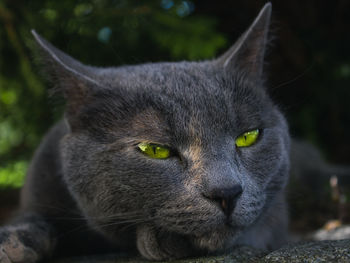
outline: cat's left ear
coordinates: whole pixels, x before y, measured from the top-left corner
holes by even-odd
[[[271,3],[266,3],[252,24],[228,51],[214,61],[215,64],[231,71],[241,71],[251,79],[260,79],[263,69],[264,59],[269,27],[272,7]]]
[[[61,93],[66,100],[66,109],[65,116],[69,124],[72,129],[80,127],[79,119],[79,115],[83,107],[89,103],[93,93],[101,87],[101,84],[98,82],[92,67],[84,65],[55,47],[38,34],[32,29],[32,33],[37,43],[35,51],[38,59],[46,76],[52,83],[60,94]]]

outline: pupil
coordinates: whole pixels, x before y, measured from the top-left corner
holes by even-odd
[[[247,139],[247,136],[245,134],[244,138],[246,142]]]
[[[156,147],[154,145],[152,148],[154,154],[156,154]]]

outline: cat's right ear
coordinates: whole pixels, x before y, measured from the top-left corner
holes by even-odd
[[[236,72],[238,71],[245,74],[249,79],[254,81],[260,80],[263,70],[264,58],[268,34],[271,14],[272,7],[271,3],[266,3],[257,16],[251,25],[241,36],[232,47],[216,60],[214,60],[215,65],[225,69],[229,72]]]
[[[87,104],[94,90],[98,89],[100,85],[96,79],[93,72],[89,66],[84,65],[58,49],[43,38],[33,30],[31,31],[37,43],[36,56],[44,72],[44,73],[58,91],[58,92],[62,93],[67,102],[66,107],[66,118],[72,130],[80,125],[77,116],[78,116],[84,104]]]

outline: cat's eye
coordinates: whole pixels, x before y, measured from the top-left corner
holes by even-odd
[[[140,151],[147,156],[151,158],[158,159],[165,159],[170,157],[171,151],[167,146],[157,144],[141,142],[137,146]]]
[[[237,137],[235,143],[237,147],[248,147],[254,144],[257,140],[259,136],[259,129],[254,130],[248,131],[244,133]]]

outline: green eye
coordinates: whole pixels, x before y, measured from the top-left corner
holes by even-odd
[[[255,130],[249,131],[244,133],[237,138],[235,142],[237,147],[248,147],[254,144],[257,140],[259,136],[259,130],[257,129]]]
[[[142,142],[137,145],[140,151],[144,154],[151,158],[158,159],[165,159],[169,157],[170,155],[170,150],[168,147],[156,144]]]

